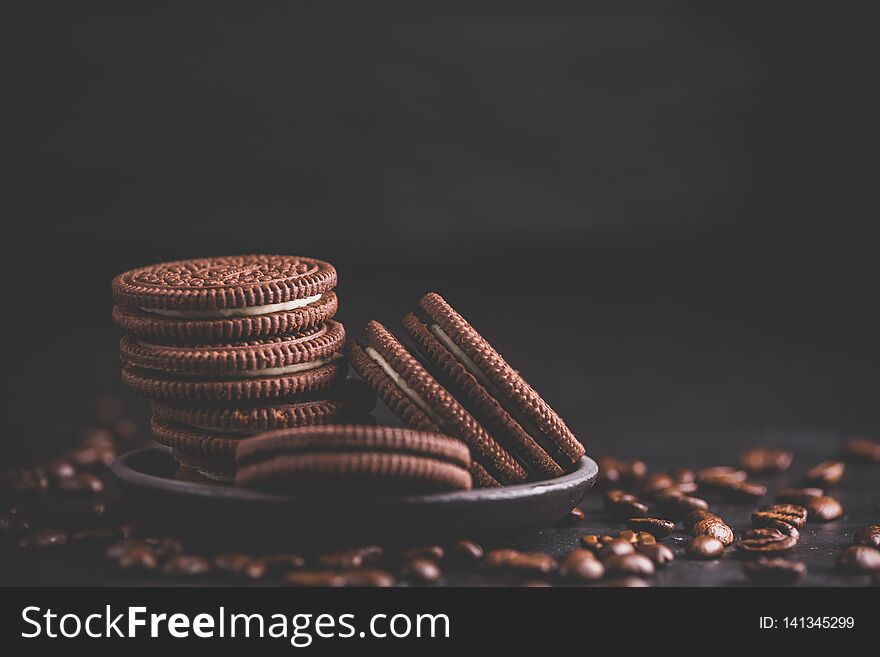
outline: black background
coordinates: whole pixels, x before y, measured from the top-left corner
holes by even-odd
[[[374,3],[355,9],[326,3],[144,6],[80,2],[53,7],[30,2],[3,20],[2,214],[4,225],[4,461],[30,460],[74,438],[93,394],[118,390],[117,334],[109,321],[111,276],[134,266],[181,257],[250,252],[296,253],[328,259],[339,268],[340,317],[353,335],[369,317],[393,325],[428,289],[442,292],[552,403],[594,454],[609,452],[694,464],[730,459],[744,444],[764,441],[796,445],[801,434],[829,442],[852,431],[878,431],[876,249],[869,230],[876,221],[870,94],[875,76],[867,17],[802,3],[586,3],[578,8],[541,3],[541,10],[432,9]]]

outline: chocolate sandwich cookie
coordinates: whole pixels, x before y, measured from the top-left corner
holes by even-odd
[[[376,321],[371,321],[363,329],[367,344],[365,348],[353,341],[347,344],[346,352],[353,367],[387,405],[411,428],[429,431],[437,431],[459,438],[470,448],[476,466],[475,478],[481,486],[524,482],[528,474],[521,464],[492,437],[484,428],[406,349],[386,328]]]
[[[154,441],[172,448],[172,455],[179,465],[187,467],[212,480],[231,482],[235,473],[235,451],[237,444],[244,438],[188,427],[181,424],[161,420],[154,416],[151,420],[151,430]]]
[[[132,336],[124,336],[120,343],[120,356],[124,363],[123,382],[136,392],[154,399],[173,399],[183,401],[254,400],[309,393],[325,389],[345,376],[345,365],[340,357],[345,335],[342,325],[332,320],[301,334],[213,346],[173,346],[150,343]]]
[[[518,457],[534,477],[552,477],[572,469],[585,452],[584,448],[562,420],[516,370],[511,367],[474,328],[439,295],[431,292],[420,300],[418,314],[410,313],[403,319],[403,325],[440,381],[451,391],[504,446]]]
[[[470,455],[466,446],[456,439],[440,434],[399,428],[346,425],[324,425],[266,433],[241,442],[237,451],[238,470],[235,479],[236,485],[276,491],[321,490],[325,492],[417,492],[422,493],[449,490],[465,490],[471,488]]]

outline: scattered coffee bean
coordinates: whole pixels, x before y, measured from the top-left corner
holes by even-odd
[[[796,546],[797,542],[796,538],[778,532],[779,536],[774,535],[746,537],[741,538],[737,543],[738,549],[747,554],[752,554],[756,555],[765,554],[778,554],[788,552]]]
[[[634,552],[630,554],[618,555],[612,555],[602,560],[607,573],[613,576],[650,576],[654,574],[655,568],[653,561],[643,554]]]
[[[674,560],[674,555],[671,549],[663,544],[656,543],[654,544],[640,544],[636,546],[637,551],[650,559],[656,567],[663,566]]]
[[[207,559],[195,555],[177,554],[169,559],[163,566],[162,571],[166,576],[175,577],[194,577],[204,575],[211,571],[211,564]]]
[[[562,527],[575,527],[585,520],[585,514],[579,507],[575,507],[564,517],[557,522],[556,525]]]
[[[418,558],[425,558],[440,562],[444,557],[445,552],[443,547],[438,545],[430,545],[428,546],[422,546],[406,549],[401,552],[401,556],[403,560],[406,560]]]
[[[44,471],[40,468],[29,469],[25,468],[15,468],[4,471],[0,479],[0,483],[9,488],[13,491],[20,494],[43,494],[47,492],[49,488],[49,481]]]
[[[345,569],[353,569],[376,563],[382,558],[383,552],[382,548],[378,546],[368,546],[359,548],[342,550],[325,554],[318,557],[318,560],[321,565],[328,568]]]
[[[215,557],[213,564],[217,570],[254,579],[260,579],[265,575],[266,571],[265,566],[256,558],[250,555],[242,553],[224,553]]]
[[[775,520],[765,522],[761,527],[766,528],[773,529],[785,535],[793,537],[796,540],[800,540],[800,531],[795,526],[788,523],[789,522]]]
[[[829,488],[834,486],[840,482],[845,472],[845,464],[840,461],[827,461],[819,464],[810,469],[804,477],[804,483],[808,485],[824,488]]]
[[[599,471],[597,482],[597,487],[605,489],[614,488],[620,484],[620,474],[617,468],[617,459],[610,457],[600,457],[596,459]]]
[[[636,532],[630,529],[620,531],[617,535],[617,538],[629,541],[629,542],[634,543],[638,540]]]
[[[70,533],[69,540],[71,544],[91,548],[104,548],[112,543],[122,540],[125,536],[125,530],[121,527],[114,527],[110,528],[102,528],[86,530]]]
[[[808,513],[807,509],[801,506],[792,504],[774,504],[765,507],[759,511],[752,513],[751,517],[752,523],[756,526],[767,526],[770,522],[779,521],[785,522],[800,529],[806,524]]]
[[[57,529],[39,529],[26,534],[19,539],[18,548],[24,551],[37,552],[60,548],[68,543],[68,533]]]
[[[677,485],[695,483],[695,475],[694,471],[688,468],[681,467],[673,470],[672,475]]]
[[[864,437],[854,437],[846,441],[843,446],[843,454],[848,458],[855,461],[859,461],[872,462],[876,463],[880,462],[880,442]]]
[[[734,534],[732,530],[720,517],[714,516],[710,516],[699,521],[692,527],[692,533],[695,537],[702,536],[712,536],[721,542],[724,546],[731,545],[734,540]]]
[[[839,553],[837,560],[837,567],[844,571],[856,573],[870,572],[880,570],[880,550],[866,545],[853,545],[846,548]]]
[[[104,484],[99,478],[92,474],[88,473],[81,473],[66,478],[60,479],[57,485],[59,490],[69,493],[80,494],[98,494],[104,491]]]
[[[441,578],[442,574],[441,570],[434,559],[422,557],[416,557],[411,559],[405,564],[401,570],[401,576],[410,581],[423,584],[431,584],[435,583]]]
[[[642,531],[638,531],[636,539],[636,544],[649,545],[656,544],[657,538],[652,534],[648,532]]]
[[[528,579],[521,581],[518,585],[519,587],[528,588],[548,588],[553,586],[551,583],[545,580],[535,579]]]
[[[159,559],[164,559],[182,553],[183,547],[181,543],[178,539],[171,537],[150,537],[142,539],[143,543],[147,545]]]
[[[693,559],[714,559],[720,557],[724,551],[724,544],[716,537],[709,535],[697,535],[686,545],[686,555]]]
[[[639,517],[646,515],[649,508],[639,501],[637,497],[633,495],[620,490],[607,491],[604,497],[604,506],[606,511],[613,516],[618,518]]]
[[[543,553],[525,553],[511,549],[498,549],[487,552],[481,563],[484,568],[494,570],[506,570],[524,573],[546,574],[556,570],[558,564],[551,556]]]
[[[675,528],[675,523],[668,520],[657,518],[631,518],[626,521],[627,525],[631,530],[647,532],[656,538],[664,538],[669,536]]]
[[[766,538],[779,539],[787,535],[786,533],[782,532],[777,529],[768,527],[759,527],[757,528],[747,528],[742,534],[742,538],[759,538],[761,539]]]
[[[806,487],[802,488],[785,488],[777,492],[774,500],[778,503],[785,503],[805,506],[807,501],[812,497],[822,496],[824,492],[821,488]]]
[[[698,484],[702,486],[711,486],[716,483],[725,483],[740,482],[746,480],[747,476],[746,471],[730,466],[714,466],[716,467],[705,468],[700,470],[695,473],[695,478]]]
[[[620,479],[624,484],[631,485],[640,480],[647,472],[647,467],[645,463],[639,460],[618,460],[617,465],[617,469],[620,475]]]
[[[112,544],[105,549],[105,556],[110,559],[119,559],[124,554],[131,550],[141,548],[149,548],[143,541],[134,539],[125,539]]]
[[[808,519],[811,521],[826,522],[834,520],[841,517],[844,512],[842,505],[835,498],[828,496],[811,497],[805,505],[808,511]]]
[[[278,553],[257,558],[251,568],[254,573],[261,568],[267,575],[279,575],[285,572],[301,568],[305,565],[306,561],[302,556],[296,553]]]
[[[445,548],[445,555],[447,560],[453,563],[464,565],[470,565],[479,561],[484,555],[484,550],[480,545],[472,541],[466,540],[458,540]]]
[[[670,475],[663,473],[655,473],[647,476],[643,479],[639,487],[640,494],[650,498],[662,491],[675,487],[676,483]]]
[[[594,552],[598,552],[602,547],[602,543],[599,536],[594,534],[589,534],[581,537],[580,542],[581,546],[585,548]]]
[[[745,481],[739,482],[720,482],[713,485],[714,489],[723,497],[730,502],[735,503],[745,503],[752,502],[763,497],[767,494],[767,487],[758,483]]]
[[[568,580],[595,581],[601,579],[605,573],[605,567],[590,549],[577,548],[565,555],[561,561],[559,567],[559,573],[561,577]]]
[[[777,585],[788,585],[792,584],[804,576],[807,569],[803,563],[778,557],[759,557],[744,564],[744,571],[750,578],[762,584]]]
[[[48,477],[54,481],[58,481],[76,476],[77,472],[73,464],[64,459],[54,459],[45,464],[45,470]]]
[[[697,509],[686,515],[682,522],[683,527],[687,532],[692,533],[693,528],[696,523],[708,517],[720,518],[718,515],[704,509]]]
[[[284,581],[289,585],[295,587],[341,587],[346,585],[346,578],[338,572],[331,570],[302,570],[289,572],[284,577]]]
[[[763,447],[757,447],[746,450],[740,454],[740,465],[747,471],[753,474],[758,474],[779,473],[788,469],[792,462],[793,458],[793,453],[785,450]]]
[[[622,485],[631,485],[635,483],[639,480],[646,474],[647,468],[644,462],[636,460],[629,461],[618,459],[614,457],[602,457],[597,459],[597,463],[599,467],[599,475],[598,482],[601,487],[606,488],[611,488]]]
[[[600,583],[598,586],[605,588],[627,588],[648,587],[652,586],[647,581],[639,577],[630,576],[628,577],[621,577],[610,579]]]
[[[624,539],[614,538],[603,542],[601,547],[598,553],[603,559],[612,556],[622,556],[634,553],[635,549],[633,543]]]
[[[142,545],[139,547],[134,547],[123,552],[117,559],[117,565],[124,570],[155,570],[158,566],[158,560],[154,552],[148,546]]]
[[[878,548],[880,548],[880,525],[872,525],[863,527],[856,532],[853,537],[853,543],[857,545],[863,545]]]
[[[664,495],[658,498],[658,511],[661,516],[676,521],[685,517],[690,513],[697,510],[708,510],[709,506],[707,501],[701,498],[686,495],[676,491],[673,493]]]

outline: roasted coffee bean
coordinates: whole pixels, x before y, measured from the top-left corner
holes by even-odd
[[[690,513],[697,510],[708,510],[709,505],[707,501],[701,498],[686,495],[676,491],[675,494],[664,495],[658,499],[658,511],[661,516],[673,520],[678,520],[684,518]]]
[[[780,539],[783,537],[789,535],[774,528],[766,527],[760,527],[756,528],[747,528],[742,534],[742,538],[753,539]]]
[[[629,529],[618,532],[617,538],[629,541],[629,542],[634,543],[638,541],[638,536],[636,532]]]
[[[342,569],[353,569],[376,563],[382,559],[383,551],[380,546],[365,546],[357,548],[342,550],[325,554],[318,557],[319,562],[323,567]]]
[[[716,467],[705,468],[700,470],[695,473],[695,478],[698,484],[702,486],[708,486],[720,482],[727,483],[744,481],[747,477],[747,473],[743,470],[730,466],[714,466]]]
[[[647,468],[645,463],[639,460],[618,460],[617,467],[622,482],[629,485],[634,484],[647,474]]]
[[[81,473],[62,479],[60,479],[57,484],[58,489],[66,493],[83,494],[98,494],[104,491],[104,484],[99,478],[89,473]]]
[[[686,545],[686,555],[693,559],[714,559],[720,557],[724,551],[724,544],[717,538],[711,535],[697,535]]]
[[[711,536],[717,539],[725,546],[732,544],[734,540],[734,534],[731,528],[719,517],[715,516],[705,518],[697,522],[692,529],[692,533],[695,537],[700,536]]]
[[[74,477],[77,473],[73,464],[65,459],[54,459],[45,464],[45,471],[48,477],[54,481],[58,481]]]
[[[84,444],[67,452],[67,458],[73,462],[78,468],[91,469],[101,465],[109,465],[108,460],[108,456],[111,452],[112,448],[94,444]]]
[[[43,494],[47,492],[49,488],[49,481],[44,471],[40,468],[29,469],[23,468],[14,468],[4,471],[0,479],[0,483],[17,493],[24,494]]]
[[[740,482],[719,482],[713,485],[717,493],[730,502],[735,503],[745,503],[752,502],[763,497],[767,494],[767,487],[758,483],[746,481]]]
[[[774,521],[768,521],[760,527],[765,528],[773,529],[785,535],[793,537],[796,540],[800,540],[800,531],[795,526],[783,521],[776,520]]]
[[[105,556],[110,559],[118,559],[124,554],[133,549],[148,548],[148,546],[143,541],[134,539],[125,539],[112,544],[105,549]]]
[[[635,549],[633,543],[624,539],[615,538],[603,542],[602,546],[598,553],[603,559],[612,556],[621,556],[634,553]]]
[[[253,564],[258,563],[258,559],[249,554],[241,553],[223,553],[214,558],[213,564],[216,569],[220,571],[227,572],[237,575],[251,577],[257,580],[265,575],[265,567],[261,568],[259,567],[252,569]]]
[[[111,432],[101,428],[93,427],[85,430],[82,435],[81,444],[92,447],[112,447],[115,441]]]
[[[577,548],[565,555],[562,559],[559,566],[559,575],[563,578],[568,580],[595,581],[601,579],[605,573],[605,567],[592,551],[584,548]]]
[[[627,526],[632,530],[646,532],[657,538],[664,538],[669,536],[675,528],[675,523],[668,520],[657,518],[631,518],[626,521]]]
[[[528,588],[548,588],[553,586],[552,583],[545,580],[535,579],[527,579],[522,581],[518,585],[519,587]]]
[[[585,513],[578,507],[571,509],[568,514],[557,522],[556,525],[562,527],[575,527],[585,520]]]
[[[581,537],[580,542],[581,546],[594,552],[598,552],[602,547],[602,543],[599,536],[594,534],[589,534]]]
[[[481,563],[482,567],[493,570],[506,570],[524,573],[544,574],[556,571],[558,564],[550,555],[540,553],[525,553],[511,549],[498,549],[487,552]]]
[[[648,507],[639,501],[637,497],[631,494],[619,490],[607,491],[604,497],[604,506],[606,511],[613,516],[618,518],[635,517],[640,517],[647,514]]]
[[[697,509],[686,515],[682,522],[683,527],[687,532],[692,533],[693,528],[696,523],[708,517],[720,518],[718,515],[704,509]]]
[[[648,587],[652,586],[647,581],[639,577],[631,576],[626,577],[621,577],[610,579],[600,583],[598,586],[605,588],[627,588]]]
[[[302,556],[296,553],[279,553],[260,557],[256,560],[267,574],[273,575],[280,574],[287,571],[301,568],[305,565],[306,561]],[[370,563],[374,563],[379,560],[374,557],[370,557]]]
[[[770,523],[776,521],[782,521],[801,529],[806,523],[808,515],[807,509],[801,506],[792,504],[774,504],[765,507],[759,511],[753,512],[751,516],[752,523],[756,526],[766,526]]]
[[[442,576],[442,572],[435,560],[423,557],[415,557],[406,562],[401,570],[401,577],[407,580],[418,583],[427,584],[432,584],[437,582]]]
[[[672,475],[677,485],[695,483],[695,475],[694,471],[688,468],[683,467],[673,470]]]
[[[181,543],[178,539],[171,537],[149,537],[142,540],[154,553],[160,559],[164,559],[182,553],[183,547]]]
[[[86,530],[71,533],[69,536],[70,543],[76,546],[80,546],[99,549],[102,549],[114,542],[121,540],[125,537],[125,530],[121,527],[111,527]]]
[[[641,482],[639,488],[640,494],[650,498],[662,491],[668,489],[675,487],[676,483],[670,475],[663,473],[655,473],[646,476]]]
[[[447,560],[453,563],[464,565],[470,565],[479,561],[484,555],[484,550],[480,545],[472,541],[466,540],[458,540],[445,548],[445,555]]]
[[[644,545],[651,545],[656,544],[657,538],[652,534],[648,532],[642,531],[638,531],[636,543]]]
[[[68,534],[62,530],[54,529],[39,529],[41,530],[32,531],[24,535],[19,539],[18,546],[20,550],[34,552],[46,551],[60,548],[67,544],[68,540]]]
[[[826,522],[834,520],[841,517],[844,512],[842,505],[834,498],[829,496],[822,496],[809,499],[805,505],[808,511],[808,519],[811,521]]]
[[[162,570],[163,574],[170,577],[195,577],[207,574],[211,571],[211,562],[201,556],[182,554],[178,554],[173,556],[163,565]]]
[[[134,547],[120,554],[116,561],[119,568],[126,570],[155,570],[158,566],[158,560],[154,552],[147,546],[143,545],[139,547]]]
[[[619,486],[621,477],[617,465],[617,459],[613,457],[600,457],[596,459],[599,471],[597,482],[597,486],[601,488],[608,489]]]
[[[853,545],[846,548],[839,553],[837,560],[837,566],[842,570],[856,573],[871,572],[880,570],[880,550],[866,545]]]
[[[762,584],[777,585],[788,585],[792,584],[804,576],[807,569],[803,563],[784,559],[779,557],[759,557],[744,564],[744,571],[750,578]]]
[[[779,473],[788,469],[792,462],[793,458],[793,454],[788,451],[779,449],[763,447],[757,447],[746,450],[740,454],[740,465],[747,471],[753,474]]]
[[[806,485],[820,487],[824,489],[832,487],[839,483],[845,472],[845,464],[840,461],[827,461],[819,464],[810,469],[803,478]]]
[[[843,452],[846,457],[852,460],[878,463],[880,460],[880,442],[864,437],[854,437],[846,441],[843,446]]]
[[[747,554],[752,554],[756,555],[765,554],[778,554],[788,552],[796,546],[797,541],[794,537],[782,534],[781,536],[769,536],[759,537],[757,536],[749,538],[743,537],[737,542],[738,549]]]
[[[289,585],[295,587],[341,587],[346,585],[346,578],[341,574],[333,570],[302,570],[289,572],[284,577],[284,581]]]
[[[393,587],[396,582],[394,577],[388,572],[379,568],[373,567],[354,568],[340,572],[343,577],[343,586],[347,587],[370,588],[384,588]]]
[[[880,525],[871,525],[860,528],[853,536],[853,543],[857,545],[863,545],[878,548],[880,548]]]
[[[654,574],[655,568],[653,561],[644,555],[639,553],[634,552],[630,554],[618,555],[613,555],[603,560],[603,564],[607,573],[613,576],[650,576]]]
[[[674,560],[674,555],[671,549],[663,544],[656,543],[654,544],[639,544],[635,547],[637,551],[650,559],[656,567],[663,566]]]
[[[807,501],[812,497],[818,497],[824,494],[823,490],[819,488],[808,487],[802,488],[785,488],[777,492],[774,500],[778,503],[785,503],[805,506]]]
[[[420,546],[406,549],[401,552],[401,558],[404,560],[408,560],[418,558],[425,558],[437,561],[443,560],[445,552],[443,547],[438,545],[430,545],[428,546]]]

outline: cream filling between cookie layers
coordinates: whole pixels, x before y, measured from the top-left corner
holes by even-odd
[[[308,297],[280,303],[238,308],[232,308],[208,310],[174,310],[150,308],[139,308],[144,312],[172,318],[193,319],[220,319],[232,317],[239,317],[256,316],[302,308],[316,302],[322,298],[322,293]]]
[[[333,359],[319,359],[317,360],[294,364],[286,366],[256,370],[245,370],[228,373],[224,373],[224,378],[254,378],[268,376],[275,376],[300,372],[315,369],[329,363]],[[175,376],[194,378],[204,378],[206,373],[189,373],[175,372]]]
[[[443,430],[443,424],[442,420],[430,407],[421,395],[406,383],[399,374],[376,350],[371,347],[367,346],[365,350],[369,357],[376,362],[379,366],[392,380],[397,387],[426,415],[439,427]]]
[[[541,430],[510,402],[509,398],[491,381],[479,367],[449,336],[438,324],[430,323],[428,327],[430,331],[437,339],[477,380],[501,406],[522,428],[535,442],[551,456],[560,456],[567,461],[567,458],[556,445],[552,443]]]

